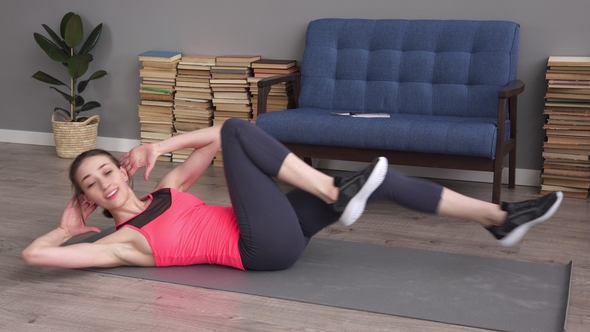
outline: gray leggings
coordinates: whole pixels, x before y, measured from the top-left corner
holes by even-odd
[[[277,185],[274,180],[285,158],[290,152],[286,147],[258,127],[244,120],[230,119],[225,122],[221,132],[224,169],[231,201],[236,214],[241,235],[239,242],[239,248],[244,268],[254,270],[279,270],[288,268],[296,262],[312,236],[321,230],[339,219],[339,215],[330,210],[327,204],[313,195],[299,189],[295,189],[285,194]],[[390,170],[381,186],[374,192],[368,201],[389,200],[418,211],[434,213],[439,203],[442,186],[425,180],[409,177]]]

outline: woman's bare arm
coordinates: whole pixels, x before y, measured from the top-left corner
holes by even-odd
[[[97,227],[87,226],[85,222],[86,218],[96,209],[96,205],[84,201],[80,202],[81,197],[74,196],[69,202],[63,213],[59,227],[36,239],[22,252],[22,257],[26,263],[33,265],[72,268],[95,267],[108,267],[131,264],[126,257],[136,258],[135,252],[139,252],[130,245],[125,243],[84,243],[62,246],[66,242],[75,236],[92,232],[101,232]]]
[[[60,246],[72,237],[66,229],[59,227],[38,238],[34,241],[22,252],[22,256],[26,263],[32,265],[71,268],[98,267],[110,267],[124,265],[128,264],[120,258],[123,246],[114,244],[81,243],[65,246]]]
[[[211,163],[215,155],[221,146],[220,126],[214,126],[175,136],[160,142],[138,146],[122,156],[119,160],[122,161],[122,166],[126,168],[131,176],[141,167],[146,167],[144,174],[144,179],[148,179],[149,175],[155,164],[156,158],[158,155],[179,150],[186,148],[193,148],[195,149],[185,161],[162,178],[157,185],[155,189],[164,188],[174,188],[180,191],[187,191]]]

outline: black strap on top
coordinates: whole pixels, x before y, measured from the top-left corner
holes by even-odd
[[[139,229],[146,225],[161,215],[170,208],[171,204],[171,194],[170,189],[166,188],[152,193],[152,201],[146,210],[136,216],[121,224],[116,226],[116,230],[118,230],[122,227],[126,225],[131,225]]]

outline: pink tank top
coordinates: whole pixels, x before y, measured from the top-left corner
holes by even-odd
[[[238,242],[240,235],[236,217],[232,207],[212,206],[207,205],[193,194],[178,191],[171,188],[163,188],[148,195],[141,200],[151,197],[152,201],[146,210],[136,216],[117,224],[114,229],[118,230],[122,227],[131,227],[144,235],[151,247],[156,266],[180,266],[198,264],[211,264],[224,265],[244,270],[238,246]]]

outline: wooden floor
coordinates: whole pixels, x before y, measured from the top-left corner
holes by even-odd
[[[385,315],[275,299],[74,270],[32,267],[23,263],[19,254],[33,239],[55,228],[71,195],[71,189],[67,179],[67,169],[71,161],[57,158],[53,147],[0,143],[0,331],[482,331],[475,329]],[[390,203],[370,205],[362,219],[351,227],[332,226],[320,233],[319,237],[378,244],[545,263],[567,264],[571,260],[575,261],[566,331],[590,331],[590,206],[588,200],[565,199],[555,217],[531,230],[522,242],[511,248],[500,248],[485,230],[474,223],[417,213]],[[229,205],[222,169],[210,167],[191,191],[210,204]],[[465,194],[487,200],[491,198],[491,184],[450,181],[440,181],[443,185]],[[139,196],[148,193],[155,185],[156,180],[175,165],[168,163],[158,163],[148,183],[139,174],[135,176],[135,188]],[[518,187],[513,190],[503,189],[502,199],[509,202],[537,197],[537,188]],[[101,228],[112,227],[112,222],[96,212],[88,222]]]

